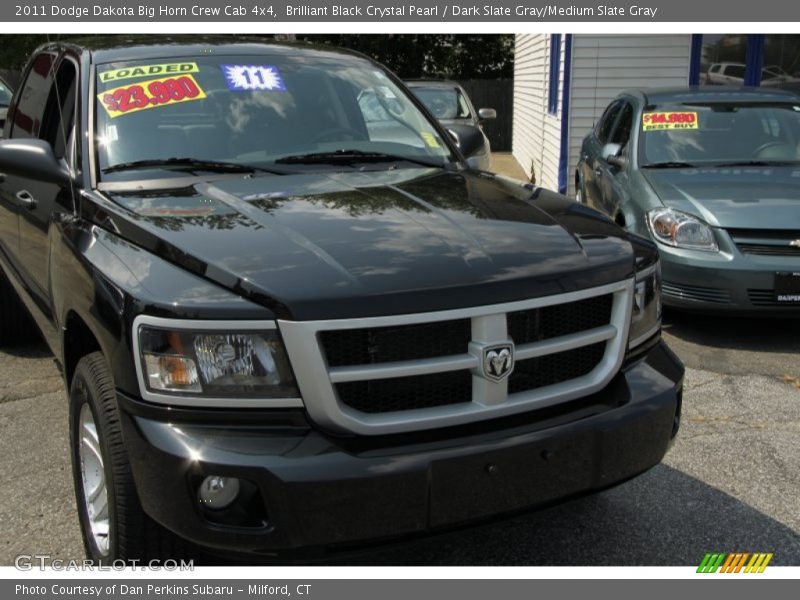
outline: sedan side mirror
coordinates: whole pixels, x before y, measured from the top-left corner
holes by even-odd
[[[482,121],[488,120],[492,120],[497,118],[497,113],[495,109],[491,108],[481,108],[478,112],[479,119]]]
[[[66,184],[71,181],[72,176],[69,171],[56,157],[50,144],[42,139],[12,139],[0,140],[0,172],[8,174],[32,179],[47,183],[60,184]]]
[[[602,147],[601,155],[608,164],[620,168],[624,168],[627,162],[625,157],[621,156],[621,152],[622,148],[621,145],[613,143],[608,143]]]

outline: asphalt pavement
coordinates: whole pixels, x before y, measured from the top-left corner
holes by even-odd
[[[682,431],[662,464],[640,477],[611,490],[534,513],[424,539],[340,561],[351,564],[428,565],[696,565],[707,551],[774,552],[773,565],[800,565],[800,378],[798,322],[772,321],[746,322],[667,314],[664,335],[687,364]],[[9,565],[18,554],[44,553],[64,560],[84,557],[74,505],[68,449],[66,399],[54,362],[41,341],[33,340],[20,348],[0,350],[0,524],[0,564]]]

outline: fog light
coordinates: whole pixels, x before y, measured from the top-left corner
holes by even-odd
[[[201,505],[216,510],[223,509],[231,505],[236,499],[239,493],[240,487],[240,483],[238,479],[233,477],[211,476],[207,476],[203,481],[198,491],[198,498]]]

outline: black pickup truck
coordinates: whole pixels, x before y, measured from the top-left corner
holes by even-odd
[[[78,511],[88,556],[97,561],[175,557],[200,549],[218,556],[261,558],[315,555],[432,532],[609,488],[658,465],[678,431],[684,367],[661,340],[660,268],[654,244],[626,233],[600,214],[557,194],[473,169],[468,158],[476,137],[463,127],[446,132],[390,71],[362,56],[326,47],[203,40],[134,44],[101,37],[37,49],[12,100],[0,152],[0,343],[29,340],[28,313],[55,355],[69,393],[70,441]]]

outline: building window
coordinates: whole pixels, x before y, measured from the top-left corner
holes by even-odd
[[[550,39],[549,73],[548,96],[548,112],[553,115],[557,114],[558,108],[558,95],[560,75],[561,34],[551,34]]]
[[[689,84],[738,86],[749,85],[788,89],[797,92],[800,88],[800,34],[768,34],[730,35],[708,34],[693,36],[692,55],[692,62]]]
[[[760,74],[756,73],[756,78],[760,78],[760,85],[791,90],[796,93],[800,88],[800,35],[792,34],[768,34],[763,36],[762,68]]]

